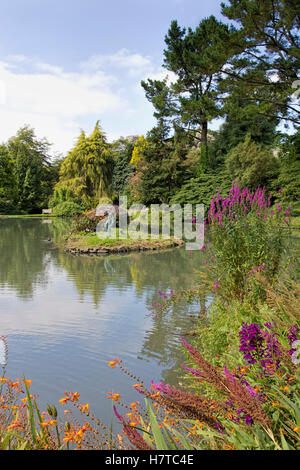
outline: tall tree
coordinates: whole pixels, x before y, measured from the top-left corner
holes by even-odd
[[[14,190],[13,168],[13,164],[12,160],[9,155],[7,146],[3,143],[0,147],[0,199],[10,200],[13,198]]]
[[[183,138],[176,135],[166,140],[164,137],[164,133],[160,127],[157,127],[148,132],[146,140],[147,145],[144,145],[142,151],[140,148],[140,157],[136,163],[135,172],[130,180],[131,192],[136,201],[146,204],[157,203],[168,203],[170,199],[182,185],[185,171],[184,162],[188,149],[183,143]]]
[[[18,209],[24,211],[33,211],[41,208],[45,200],[45,195],[42,186],[42,182],[45,177],[45,169],[49,162],[49,153],[50,143],[45,139],[38,139],[35,134],[34,130],[27,125],[18,131],[17,135],[9,140],[7,145],[9,158],[13,161],[13,173],[15,185],[14,192],[14,199]]]
[[[105,134],[101,129],[98,121],[91,135],[87,138],[83,130],[81,133],[74,148],[68,154],[61,166],[60,171],[60,179],[56,187],[59,188],[64,187],[70,189],[76,196],[81,197],[86,205],[97,205],[100,199],[106,197],[110,198],[112,195],[112,178],[114,162],[111,146],[107,143]]]
[[[203,20],[195,30],[182,28],[178,25],[177,21],[173,21],[165,39],[167,47],[164,52],[164,65],[167,70],[175,74],[176,79],[169,85],[167,80],[161,81],[153,80],[143,81],[142,85],[146,92],[146,96],[154,105],[157,118],[166,121],[173,121],[173,124],[194,132],[195,136],[200,139],[203,150],[203,158],[206,159],[208,139],[208,123],[223,114],[221,94],[218,85],[222,68],[227,63],[228,59],[233,53],[233,38],[235,30],[220,22],[213,16]]]
[[[300,66],[300,42],[299,31],[300,21],[298,0],[229,0],[228,4],[222,3],[222,13],[240,26],[237,38],[243,50],[232,59],[231,66],[222,70],[228,77],[227,83],[238,92],[244,103],[248,105],[251,110],[251,105],[257,105],[256,111],[263,116],[292,122],[296,125],[300,125],[300,111],[299,102],[295,98],[295,82],[298,78]]]
[[[127,185],[127,181],[129,177],[133,171],[133,167],[130,163],[132,157],[132,153],[134,148],[134,143],[125,139],[121,138],[113,144],[115,157],[114,156],[115,161],[113,173],[113,179],[112,186],[114,193],[118,196],[122,195]]]

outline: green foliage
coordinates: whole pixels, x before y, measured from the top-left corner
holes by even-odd
[[[132,153],[134,147],[132,143],[124,139],[120,139],[114,143],[114,157],[115,161],[114,165],[112,181],[112,188],[114,193],[118,196],[122,196],[128,184],[128,179],[133,172],[133,167],[129,164],[132,157]]]
[[[0,199],[5,199],[10,200],[13,196],[13,164],[11,159],[9,155],[7,147],[4,145],[0,145]]]
[[[44,139],[40,140],[36,137],[33,129],[26,126],[18,131],[17,135],[9,140],[7,146],[8,155],[13,164],[13,177],[14,183],[13,196],[14,202],[18,210],[32,212],[41,208],[46,204],[47,196],[42,181],[46,179],[46,169],[49,163],[49,155],[48,155],[50,144]]]
[[[58,187],[60,188],[55,189],[53,194],[49,202],[49,208],[53,208],[59,204],[63,203],[68,201],[77,202],[80,200],[76,198],[74,194],[70,189],[62,187]]]
[[[58,179],[58,172],[61,161],[59,157],[50,162],[49,152],[50,144],[44,139],[38,139],[33,129],[27,126],[25,126],[18,131],[17,135],[13,137],[5,144],[0,145],[0,211],[5,214],[18,213],[25,213],[40,212],[42,208],[46,208],[54,186]]]
[[[241,1],[229,0],[227,4],[222,4],[222,14],[240,26],[237,39],[241,46],[240,54],[234,57],[231,62],[232,67],[228,76],[227,83],[231,83],[250,110],[254,104],[258,113],[267,117],[281,118],[286,119],[299,125],[299,109],[294,105],[292,96],[294,92],[293,83],[297,79],[300,65],[300,44],[298,31],[299,25],[298,5],[297,1],[281,0],[245,0]]]
[[[98,216],[96,215],[96,211],[93,210],[91,211],[80,214],[77,214],[74,216],[72,228],[72,232],[76,232],[74,233],[81,232],[92,233],[96,232],[96,229],[99,222],[103,217],[104,216]]]
[[[155,128],[147,135],[147,146],[144,146],[143,157],[137,164],[135,173],[129,181],[131,192],[135,200],[144,204],[159,203],[168,203],[170,199],[182,185],[184,174],[184,160],[187,150],[182,143],[176,141],[176,135],[173,139],[163,140],[161,130],[161,128]]]
[[[130,164],[136,166],[140,160],[141,161],[143,158],[143,153],[147,146],[147,140],[143,137],[145,136],[140,136],[135,144],[135,145],[132,152],[132,157],[130,161]]]
[[[257,188],[259,186],[266,187],[270,184],[270,180],[275,179],[279,171],[279,164],[271,150],[252,141],[250,135],[247,135],[244,141],[231,150],[227,157],[226,162],[228,172],[232,175],[232,179],[236,181],[239,185],[253,189]]]
[[[153,80],[143,81],[142,85],[146,92],[146,96],[153,104],[155,108],[155,116],[161,121],[169,122],[171,118],[174,126],[188,127],[192,129],[201,129],[200,140],[203,146],[207,147],[207,136],[208,122],[222,114],[221,94],[218,88],[218,81],[222,68],[232,53],[234,47],[231,38],[234,32],[226,25],[218,21],[212,16],[201,21],[196,30],[181,28],[176,21],[172,21],[169,31],[165,38],[167,48],[164,52],[164,65],[170,72],[175,73],[177,77],[176,81],[168,85],[167,80],[161,81]]]
[[[78,214],[82,213],[84,209],[83,209],[82,205],[80,205],[75,202],[71,201],[67,201],[57,204],[53,209],[53,214],[57,216],[66,217],[71,217]]]
[[[260,298],[264,298],[265,292],[255,280],[254,273],[263,271],[266,278],[273,283],[278,275],[281,260],[285,247],[283,243],[283,239],[290,214],[288,210],[284,213],[283,209],[279,203],[274,209],[270,208],[270,197],[266,199],[265,190],[257,189],[255,193],[251,193],[248,189],[241,191],[237,185],[233,185],[229,195],[225,200],[218,195],[213,198],[208,215],[209,224],[212,247],[207,249],[207,269],[209,277],[215,283],[214,289],[223,295],[225,299],[238,298],[247,295],[252,298],[254,303]]]
[[[106,141],[106,137],[100,128],[98,121],[90,137],[86,137],[84,132],[82,131],[74,148],[70,151],[65,159],[62,163],[60,170],[60,178],[58,183],[55,188],[57,189],[62,187],[67,188],[72,191],[75,196],[81,199],[86,206],[92,207],[96,205],[101,197],[108,197],[112,195],[112,178],[114,162],[112,149]]]
[[[189,203],[196,204],[204,204],[205,210],[207,211],[212,198],[219,190],[221,195],[225,196],[231,188],[232,183],[231,178],[224,167],[220,167],[218,172],[210,171],[196,178],[190,179],[187,183],[183,184],[179,191],[172,197],[170,202],[173,204],[185,204]]]
[[[272,189],[277,196],[277,199],[280,199],[285,202],[289,202],[291,206],[292,216],[300,216],[300,187],[299,183],[300,175],[300,133],[298,129],[298,132],[292,136],[286,136],[281,146],[281,150],[279,154],[280,164],[280,171],[277,179],[273,181]]]

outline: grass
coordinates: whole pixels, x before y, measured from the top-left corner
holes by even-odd
[[[81,232],[69,235],[63,238],[62,243],[67,250],[78,249],[76,250],[97,248],[116,249],[125,248],[134,250],[139,249],[151,249],[153,248],[162,249],[171,247],[175,245],[180,245],[184,242],[180,240],[175,240],[174,238],[166,239],[130,239],[132,238],[122,239],[118,238],[118,231],[117,234],[117,238],[108,238],[102,239],[98,237],[96,233],[90,233]]]
[[[294,228],[299,228],[300,230],[300,216],[296,217],[292,217],[291,223],[291,227]]]
[[[0,214],[0,218],[45,218],[56,217],[55,215],[51,214],[16,214],[12,215]]]

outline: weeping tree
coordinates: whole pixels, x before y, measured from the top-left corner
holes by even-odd
[[[89,137],[82,131],[74,148],[68,154],[61,166],[60,171],[60,179],[55,189],[65,188],[71,191],[76,197],[81,199],[87,207],[97,205],[102,198],[112,198],[112,182],[114,161],[112,148],[107,142],[106,137],[100,126],[98,120],[92,133]]]

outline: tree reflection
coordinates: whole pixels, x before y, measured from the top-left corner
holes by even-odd
[[[161,299],[157,290],[169,293],[171,289],[176,292],[180,289],[189,287],[194,283],[197,276],[195,272],[201,265],[202,253],[196,252],[190,253],[183,248],[154,252],[135,253],[105,257],[76,256],[66,253],[61,249],[56,249],[50,241],[56,240],[69,229],[69,222],[62,219],[37,220],[29,219],[0,219],[0,287],[12,289],[23,299],[33,298],[36,290],[54,278],[57,271],[62,269],[67,273],[68,279],[76,288],[80,301],[84,302],[86,295],[90,296],[95,306],[99,306],[104,296],[110,293],[110,288],[115,293],[132,292],[132,308],[136,310],[136,300],[140,300],[139,305],[144,305],[141,315],[151,315],[150,308],[153,302]],[[181,334],[193,328],[193,317],[199,316],[199,304],[194,308],[194,312],[190,311],[184,302],[166,312],[152,317],[149,328],[144,334],[140,355],[143,360],[151,358],[164,368],[164,379],[171,383],[182,358],[179,345],[179,338]],[[206,300],[202,299],[202,311]]]

